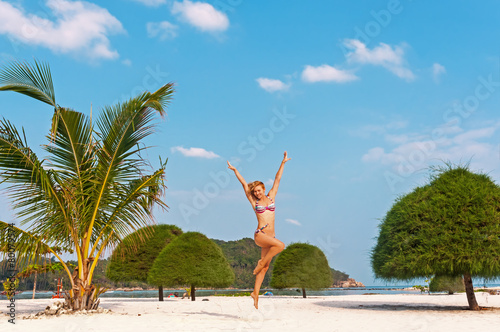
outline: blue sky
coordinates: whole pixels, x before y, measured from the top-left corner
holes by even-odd
[[[370,265],[370,252],[378,232],[377,226],[396,198],[427,181],[429,165],[469,161],[473,170],[488,172],[496,182],[500,179],[500,116],[497,111],[500,97],[499,36],[500,4],[495,1],[274,1],[220,0],[208,2],[153,0],[96,1],[43,0],[37,1],[0,1],[0,62],[36,59],[50,63],[59,104],[88,114],[93,111],[172,81],[177,89],[167,115],[150,144],[154,146],[147,154],[154,164],[168,157],[166,203],[171,207],[167,213],[157,213],[158,222],[177,225],[186,231],[199,231],[214,239],[235,240],[251,236],[256,226],[255,216],[236,178],[227,171],[226,160],[234,161],[247,181],[260,180],[270,185],[286,149],[292,159],[286,166],[276,202],[276,236],[285,243],[308,242],[324,250],[331,265],[368,285],[384,283],[374,279]],[[15,93],[1,93],[1,115],[26,130],[31,147],[42,144],[49,128],[52,111],[48,106]],[[14,220],[9,202],[2,196],[0,218],[6,221]]]

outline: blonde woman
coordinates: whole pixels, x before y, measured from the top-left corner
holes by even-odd
[[[287,157],[287,153],[285,150],[284,156],[276,176],[272,187],[266,196],[265,191],[265,185],[260,181],[255,181],[248,184],[235,167],[228,162],[228,168],[234,171],[236,176],[242,185],[246,195],[252,206],[256,215],[258,223],[257,229],[254,233],[254,238],[255,242],[261,249],[261,258],[258,262],[256,267],[253,272],[256,277],[254,291],[250,294],[254,300],[254,306],[258,310],[258,299],[260,288],[271,261],[273,257],[282,251],[285,247],[284,243],[275,238],[275,200],[285,163],[291,159]]]

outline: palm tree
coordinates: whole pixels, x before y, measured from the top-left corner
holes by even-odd
[[[125,102],[103,108],[96,121],[82,113],[60,106],[56,102],[49,65],[35,61],[34,65],[22,62],[13,62],[0,72],[0,91],[14,91],[39,100],[55,108],[47,145],[41,146],[49,154],[46,159],[40,160],[28,145],[25,137],[6,119],[0,120],[0,181],[8,183],[7,192],[21,225],[26,226],[24,230],[0,221],[0,250],[7,252],[8,240],[6,234],[13,230],[18,264],[28,264],[41,255],[54,255],[62,264],[70,280],[72,288],[66,295],[66,306],[75,310],[96,308],[99,303],[98,297],[102,291],[92,283],[93,272],[100,257],[104,251],[117,245],[128,235],[139,229],[154,223],[152,212],[153,207],[168,208],[161,198],[165,187],[163,182],[166,164],[160,160],[160,167],[156,170],[140,155],[147,147],[141,142],[155,131],[157,115],[163,116],[174,91],[172,83],[166,84],[153,93],[146,92]],[[76,254],[78,264],[72,273],[62,257],[62,252],[72,252]],[[148,233],[144,232],[141,241],[147,239]]]

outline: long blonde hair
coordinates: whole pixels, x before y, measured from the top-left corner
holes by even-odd
[[[260,185],[260,186],[264,187],[263,188],[265,192],[265,186],[263,182],[259,181],[255,181],[248,184],[248,189],[250,193],[255,200],[259,200],[255,196],[253,192],[256,187]]]

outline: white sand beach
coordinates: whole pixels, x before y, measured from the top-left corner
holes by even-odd
[[[483,331],[500,331],[500,295],[492,295],[479,291],[476,295],[479,304],[490,309],[474,312],[467,310],[466,294],[444,295],[408,294],[394,295],[359,295],[308,297],[309,298],[279,296],[269,297],[261,296],[259,310],[253,309],[251,297],[200,297],[195,301],[177,298],[166,298],[164,302],[160,302],[156,299],[102,298],[101,308],[112,309],[112,313],[85,315],[62,315],[58,317],[44,317],[37,319],[22,320],[24,316],[41,311],[56,300],[16,300],[16,325],[9,324],[6,316],[0,313],[0,331],[62,331],[66,332],[91,331],[121,332],[126,331],[285,331],[330,331],[334,332],[353,331]],[[3,300],[0,304],[0,311],[5,312],[7,301]]]

